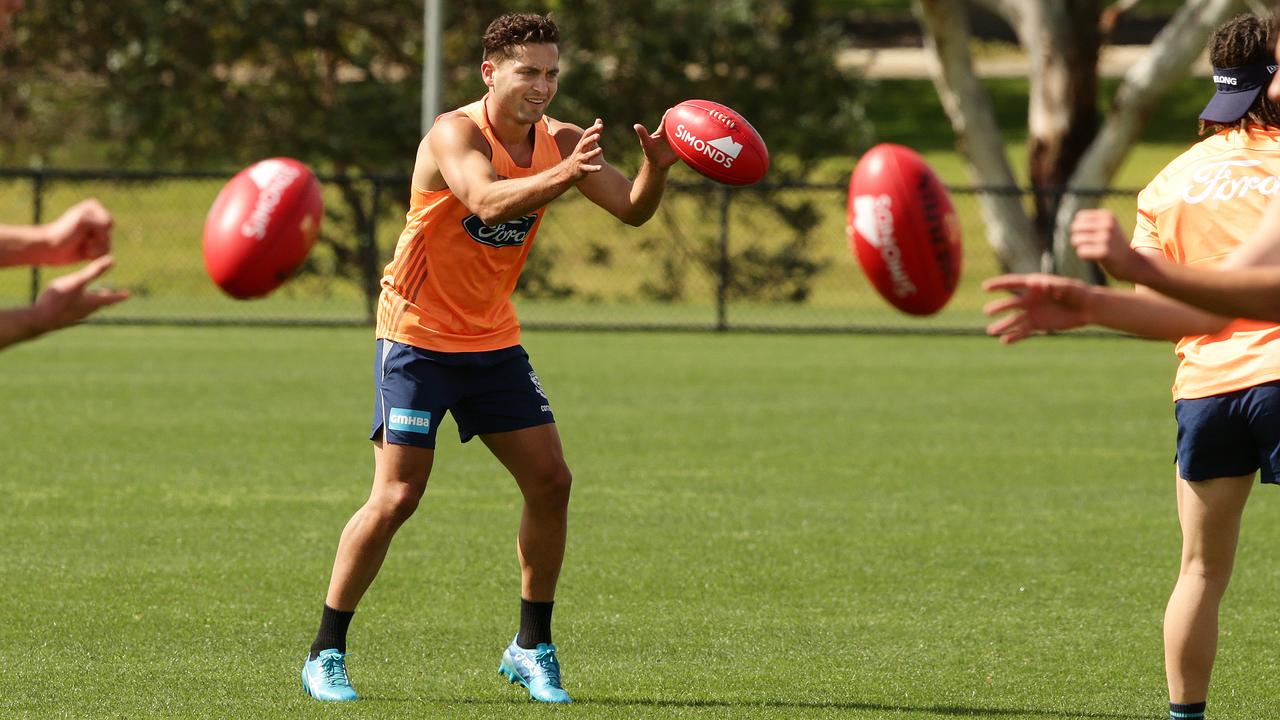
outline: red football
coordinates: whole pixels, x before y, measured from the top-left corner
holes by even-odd
[[[685,101],[671,108],[665,116],[664,129],[668,142],[682,160],[696,171],[712,180],[731,185],[748,185],[759,181],[767,172],[769,165],[768,149],[759,134],[740,114],[721,104],[711,101],[694,99]]]
[[[961,270],[962,252],[959,224],[949,195],[932,170],[914,150],[896,144],[880,144],[868,151],[856,165],[849,184],[847,232],[851,249],[865,273],[880,294],[898,309],[914,315],[929,315],[938,311],[949,301],[957,286]]]
[[[207,216],[203,234],[203,251],[206,268],[211,279],[230,296],[243,299],[266,295],[284,282],[304,261],[319,232],[323,209],[319,182],[305,165],[291,158],[274,158],[258,162],[235,175],[220,191]]]

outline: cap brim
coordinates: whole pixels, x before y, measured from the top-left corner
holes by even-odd
[[[1201,120],[1219,123],[1233,123],[1246,115],[1263,88],[1259,87],[1254,89],[1230,92],[1216,92],[1199,116]]]

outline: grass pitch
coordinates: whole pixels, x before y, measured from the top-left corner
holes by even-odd
[[[1167,345],[1114,339],[1053,338],[1007,349],[981,338],[529,333],[525,342],[553,401],[575,480],[569,551],[557,605],[556,635],[574,707],[535,707],[496,674],[500,651],[516,630],[518,579],[513,548],[519,503],[516,488],[478,442],[461,447],[448,420],[425,503],[401,534],[352,627],[350,668],[362,702],[324,707],[302,695],[297,673],[316,624],[340,528],[366,495],[373,463],[367,441],[372,345],[368,331],[83,327],[0,353],[0,491],[7,501],[0,527],[0,717],[343,718],[387,717],[998,718],[1160,718],[1165,712],[1159,625],[1178,562],[1171,457],[1174,430],[1167,389],[1174,364]],[[1261,487],[1246,517],[1236,577],[1224,608],[1220,659],[1209,707],[1215,718],[1275,717],[1277,568],[1268,551],[1280,540],[1275,491]]]

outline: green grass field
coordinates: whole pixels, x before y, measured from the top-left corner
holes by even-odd
[[[364,700],[346,707],[321,706],[302,695],[296,674],[318,617],[338,532],[367,493],[372,463],[365,433],[370,409],[371,344],[368,331],[84,327],[0,354],[0,490],[6,498],[0,553],[0,716],[7,718],[563,717],[602,718],[1160,718],[1165,711],[1160,636],[1163,605],[1176,573],[1178,536],[1172,498],[1171,352],[1163,344],[1100,338],[1043,338],[1008,350],[985,338],[768,335],[531,333],[524,340],[553,400],[575,479],[569,552],[558,601],[556,636],[575,707],[533,707],[495,674],[499,653],[515,630],[518,580],[513,551],[518,491],[479,444],[459,445],[447,420],[425,504],[402,532],[353,625],[350,668]],[[1236,577],[1224,609],[1220,658],[1209,708],[1216,719],[1275,717],[1277,568],[1268,555],[1280,539],[1276,499],[1263,487],[1246,517]]]

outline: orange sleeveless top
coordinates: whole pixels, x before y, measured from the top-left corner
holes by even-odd
[[[520,343],[520,327],[511,299],[546,207],[493,228],[485,225],[448,188],[430,192],[411,185],[410,207],[391,262],[384,269],[376,320],[376,337],[435,351],[450,352],[475,352],[506,348]],[[498,178],[518,178],[533,175],[557,164],[562,159],[545,117],[534,126],[534,149],[530,167],[518,167],[491,129],[483,98],[461,109],[482,131],[491,148],[492,165]]]

